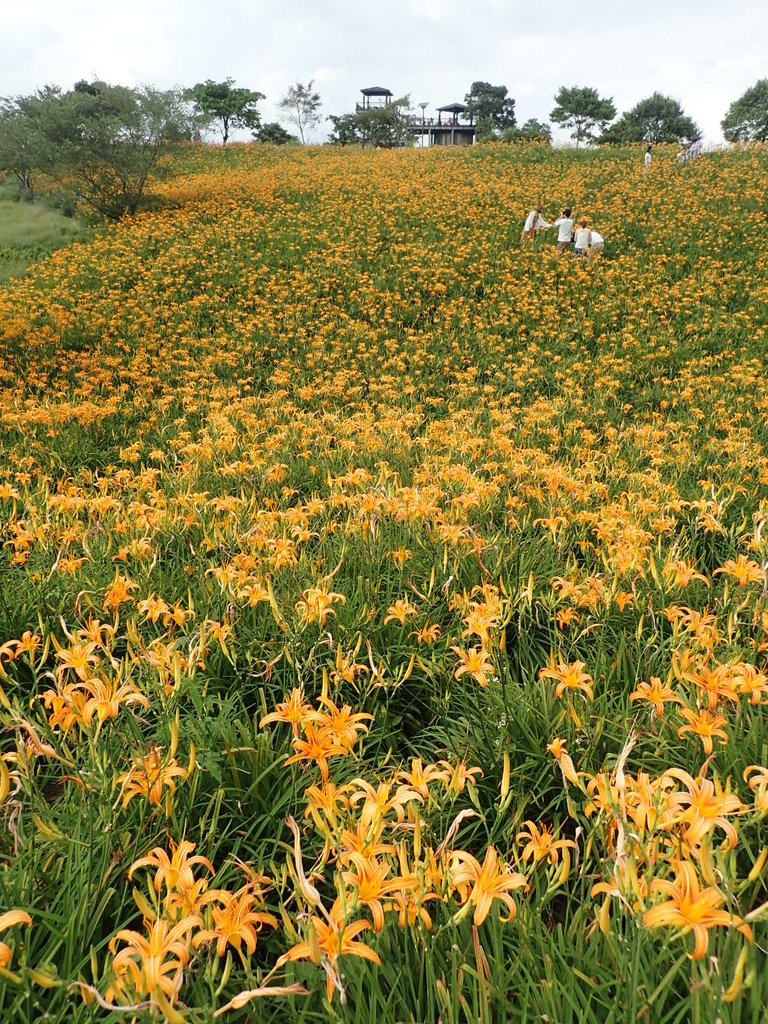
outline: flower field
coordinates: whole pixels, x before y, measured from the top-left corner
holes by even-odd
[[[644,175],[636,151],[579,152],[503,146],[411,153],[234,147],[224,152],[190,148],[177,176],[157,182],[158,209],[58,252],[0,290],[0,1018],[5,1022],[342,1022],[743,1024],[764,1021],[768,999],[768,161],[763,151],[716,153],[681,168],[663,151]],[[541,198],[546,217],[570,204],[606,236],[606,254],[590,262],[556,254],[551,234],[524,251],[518,241],[525,214]]]

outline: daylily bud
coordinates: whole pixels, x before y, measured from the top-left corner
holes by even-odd
[[[509,754],[505,753],[503,757],[503,770],[500,789],[500,796],[501,802],[503,805],[509,792],[510,784],[510,761]]]

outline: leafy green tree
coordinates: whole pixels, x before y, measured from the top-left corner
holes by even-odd
[[[15,167],[26,161],[30,172],[40,172],[56,182],[77,200],[107,218],[118,219],[125,213],[135,213],[144,199],[148,179],[159,158],[180,138],[190,137],[195,128],[195,119],[179,91],[159,91],[149,87],[130,88],[94,82],[78,83],[78,87],[66,92],[55,86],[47,86],[31,95],[4,101],[3,117],[15,132],[24,134],[24,161],[8,159],[7,153],[0,162],[19,175]]]
[[[276,145],[283,145],[300,141],[295,136],[290,134],[283,126],[276,122],[264,124],[253,136],[258,142]]]
[[[600,141],[613,142],[648,142],[652,143],[692,141],[701,134],[693,120],[685,114],[679,102],[656,91],[652,96],[642,100],[629,111],[623,114],[601,137]]]
[[[476,138],[479,143],[495,141],[499,141],[499,135],[493,120],[490,116],[481,116],[476,123]],[[515,132],[514,129],[509,129],[507,131]]]
[[[411,107],[409,95],[393,100],[389,105],[382,107],[371,107],[357,112],[355,116],[358,121],[363,145],[370,145],[377,148],[394,148],[404,145],[408,138],[408,127],[411,121]]]
[[[546,123],[533,118],[527,120],[520,128],[515,130],[511,141],[530,141],[551,143],[552,135],[551,127]]]
[[[244,88],[234,88],[234,79],[228,78],[222,82],[215,82],[209,79],[194,86],[189,93],[199,112],[211,124],[219,124],[223,138],[223,146],[227,145],[231,130],[242,129],[257,131],[261,123],[260,115],[256,104],[265,98],[263,93]]]
[[[604,131],[608,124],[617,114],[612,99],[601,98],[595,89],[588,87],[569,87],[562,86],[554,97],[557,104],[549,116],[552,121],[569,129],[578,146],[585,141],[595,141],[595,128]]]
[[[329,134],[328,141],[330,145],[343,146],[360,144],[362,140],[360,136],[360,128],[355,114],[347,113],[340,115],[329,115],[327,120],[331,121],[333,128]]]
[[[79,80],[73,87],[74,92],[93,96],[97,96],[100,91],[99,82],[89,82],[86,80]]]
[[[410,97],[405,95],[386,106],[365,108],[353,114],[330,115],[329,119],[335,127],[328,141],[334,145],[369,145],[379,148],[391,148],[405,145],[408,139],[408,130],[412,121]]]
[[[313,79],[307,85],[297,82],[289,88],[285,96],[280,100],[278,105],[285,113],[286,119],[298,129],[302,144],[306,143],[305,131],[317,127],[321,119],[320,114],[321,98],[319,93],[313,90]]]
[[[487,82],[477,81],[472,83],[469,93],[465,97],[464,101],[467,106],[467,113],[478,121],[489,119],[496,133],[516,126],[515,109],[515,100],[508,96],[508,88],[504,85],[494,86]]]
[[[7,99],[0,99],[0,169],[12,174],[18,180],[20,188],[31,196],[33,188],[33,176],[36,162],[35,157],[33,139],[28,121],[19,105],[19,100]]]
[[[725,139],[730,142],[747,141],[768,141],[768,78],[760,80],[740,97],[732,103],[721,124]]]

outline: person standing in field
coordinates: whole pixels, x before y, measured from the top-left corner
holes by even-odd
[[[605,244],[603,236],[599,232],[592,228],[591,233],[591,238],[588,253],[588,259],[592,260],[593,259],[604,252]]]
[[[592,241],[592,232],[588,226],[588,220],[582,219],[579,224],[574,233],[574,247],[575,255],[581,257],[586,256],[591,245]]]
[[[553,226],[542,217],[542,205],[537,205],[528,215],[525,222],[521,236],[521,245],[524,247],[533,245],[534,244],[538,230],[547,229]]]
[[[574,225],[574,221],[571,216],[572,212],[570,208],[565,208],[560,218],[554,222],[554,226],[558,228],[557,249],[558,253],[566,253],[570,247]]]
[[[643,159],[644,169],[646,172],[650,169],[652,161],[652,153],[653,145],[652,143],[648,143]]]

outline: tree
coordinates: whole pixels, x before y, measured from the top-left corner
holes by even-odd
[[[130,88],[94,82],[78,84],[78,88],[65,92],[55,86],[47,86],[31,95],[3,101],[3,117],[16,133],[23,132],[25,142],[24,157],[31,173],[35,171],[45,174],[96,212],[111,219],[118,219],[125,213],[135,213],[143,200],[149,176],[159,158],[179,138],[190,137],[196,122],[179,91],[162,92],[149,87]],[[9,160],[7,152],[2,158],[2,165],[19,173],[11,165],[19,160]]]
[[[730,142],[747,141],[768,141],[768,79],[761,79],[738,99],[732,103],[721,124],[725,139]]]
[[[404,145],[408,138],[408,129],[411,123],[411,105],[409,96],[404,96],[385,106],[365,108],[353,114],[333,115],[329,117],[334,126],[329,141],[336,145],[371,145],[377,148],[391,148]]]
[[[328,144],[342,146],[361,144],[362,140],[360,125],[356,114],[350,113],[339,115],[329,115],[327,119],[333,123],[333,129],[329,135]]]
[[[282,145],[299,141],[296,137],[290,134],[277,122],[271,122],[263,125],[258,131],[254,133],[254,138],[261,143],[277,145]]]
[[[516,129],[511,140],[542,142],[551,143],[552,137],[552,132],[549,124],[540,121],[536,119],[529,119],[518,129]]]
[[[320,93],[313,91],[313,79],[307,85],[297,82],[289,88],[285,96],[280,100],[278,105],[285,113],[286,119],[298,129],[302,144],[305,144],[305,129],[315,128],[320,122],[319,110],[321,105]]]
[[[257,106],[258,102],[265,98],[264,94],[244,88],[234,88],[234,80],[228,77],[225,81],[217,83],[209,79],[202,83],[197,84],[189,91],[189,96],[194,102],[200,114],[208,120],[208,124],[219,123],[222,131],[223,145],[227,145],[231,130],[244,129],[255,131],[259,129],[261,122]]]
[[[369,144],[377,148],[395,148],[405,145],[408,138],[408,128],[411,122],[411,108],[410,97],[407,95],[394,100],[386,107],[371,107],[358,112],[356,116],[359,120],[363,145]]]
[[[74,84],[73,91],[76,93],[82,93],[93,96],[97,96],[99,93],[99,83],[95,82],[90,83],[86,80],[79,80]]]
[[[476,137],[478,143],[498,141],[499,135],[493,120],[490,116],[482,116],[477,119],[476,126]],[[507,129],[508,132],[514,132],[514,129]]]
[[[550,115],[552,121],[572,130],[571,137],[575,139],[577,146],[584,141],[595,141],[594,129],[599,128],[604,131],[608,123],[617,115],[612,99],[601,98],[595,89],[587,87],[573,87],[569,88],[562,86],[554,97],[556,105]]]
[[[35,167],[35,158],[33,144],[28,122],[19,106],[18,100],[0,99],[0,168],[14,175],[17,179],[22,190],[31,197],[33,186],[33,175]]]
[[[494,86],[487,82],[477,81],[472,83],[471,89],[465,97],[464,101],[467,106],[467,113],[478,121],[489,118],[496,132],[515,127],[516,122],[515,111],[515,100],[508,96],[508,88],[503,85]]]
[[[691,118],[685,115],[679,102],[656,91],[652,96],[642,100],[629,111],[623,114],[601,137],[600,141],[613,142],[648,142],[652,143],[692,141],[700,136],[699,130]]]

